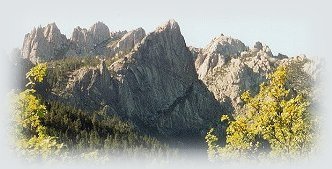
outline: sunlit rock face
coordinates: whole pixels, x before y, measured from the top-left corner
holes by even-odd
[[[100,54],[102,54],[106,51],[104,51],[104,46],[108,41],[111,37],[109,28],[105,24],[101,22],[97,22],[92,26],[88,29],[78,27],[74,29],[71,39],[70,37],[71,45],[71,49],[72,49],[71,53],[78,55]]]
[[[183,140],[191,141],[190,140],[198,137],[197,142],[204,142],[204,136],[208,128],[216,125],[221,114],[226,114],[221,105],[214,98],[202,82],[198,79],[194,64],[193,56],[186,45],[177,22],[171,20],[159,27],[153,32],[149,33],[132,52],[120,59],[109,67],[109,71],[115,72],[111,75],[101,73],[106,71],[104,67],[101,72],[97,69],[81,69],[67,87],[68,92],[73,94],[70,99],[74,104],[83,102],[80,106],[89,105],[93,105],[96,107],[104,107],[100,103],[107,104],[110,108],[110,113],[116,113],[122,117],[131,120],[137,127],[140,131],[151,134],[177,144]],[[98,100],[93,104],[91,104],[92,100]]]
[[[195,64],[199,78],[203,78],[206,74],[214,68],[218,66],[221,66],[227,63],[230,59],[235,58],[239,56],[241,52],[245,51],[247,48],[240,40],[229,37],[222,34],[220,36],[216,37],[203,49],[199,52],[196,59]]]
[[[129,53],[136,45],[140,43],[142,39],[146,36],[145,32],[143,28],[140,28],[133,30],[123,35],[119,40],[114,43],[111,43],[106,47],[109,48],[110,53],[107,55],[113,56],[117,55],[121,55]]]
[[[215,38],[208,44],[206,48],[197,48],[191,47],[190,49],[194,56],[195,60],[195,66],[199,77],[222,105],[228,109],[226,110],[236,115],[242,107],[243,103],[240,97],[243,92],[249,90],[252,94],[256,94],[259,89],[259,85],[267,80],[267,75],[275,70],[276,66],[283,65],[291,67],[298,67],[289,74],[294,78],[290,78],[294,85],[299,84],[301,87],[292,86],[295,88],[299,89],[309,85],[310,82],[297,82],[296,78],[301,79],[305,76],[314,78],[317,71],[316,65],[304,56],[289,57],[280,53],[275,57],[268,46],[257,41],[251,48],[246,46],[240,41],[236,39],[222,35]]]
[[[26,35],[23,43],[22,52],[23,57],[28,59],[34,63],[59,59],[75,56],[94,56],[99,55],[106,58],[129,53],[146,35],[144,29],[140,28],[130,31],[117,31],[111,32],[107,25],[101,22],[97,22],[88,29],[79,27],[79,26],[74,29],[70,38],[68,39],[59,30],[55,23],[49,24],[44,27],[40,27],[33,29],[30,33]]]
[[[50,24],[46,25],[48,26],[35,28],[31,31],[31,33],[26,34],[24,40],[22,49],[22,53],[23,57],[28,59],[34,63],[36,63],[39,61],[43,61],[60,58],[67,49],[69,45],[69,43],[65,35],[61,34],[60,30],[58,28],[55,23]]]
[[[146,35],[144,29],[140,28],[130,31],[123,31],[111,32],[105,24],[98,22],[88,29],[78,27],[74,30],[70,39],[61,34],[55,24],[50,24],[45,27],[40,27],[27,34],[23,43],[22,54],[27,63],[54,60],[70,56],[87,57],[95,57],[100,59],[100,65],[92,64],[66,72],[63,88],[53,91],[61,91],[52,93],[46,98],[61,101],[89,112],[102,110],[109,114],[115,114],[126,120],[131,121],[140,132],[155,136],[170,143],[179,144],[194,140],[203,144],[206,131],[212,127],[216,128],[218,133],[225,133],[218,129],[225,129],[226,123],[220,123],[220,115],[225,114],[236,116],[243,104],[240,95],[248,89],[252,94],[258,93],[260,83],[267,81],[267,75],[275,70],[278,65],[285,65],[292,68],[289,78],[292,92],[305,89],[310,89],[311,82],[317,78],[320,65],[312,62],[304,56],[289,57],[283,54],[273,55],[269,47],[261,42],[257,42],[250,48],[239,40],[228,36],[220,35],[213,39],[205,48],[187,47],[179,26],[175,20],[171,20]]]

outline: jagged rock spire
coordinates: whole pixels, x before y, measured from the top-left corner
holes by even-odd
[[[22,50],[22,54],[24,58],[28,58],[30,60],[35,64],[38,60],[43,61],[53,59],[55,59],[63,55],[69,44],[69,43],[65,35],[61,34],[60,30],[58,28],[55,23],[51,23],[44,27],[42,27],[34,28],[31,32],[31,33],[26,34],[24,40]]]
[[[111,84],[110,92],[113,100],[109,105],[121,116],[132,121],[139,130],[156,136],[169,137],[179,140],[184,139],[192,139],[201,137],[201,133],[206,133],[209,124],[214,124],[223,112],[221,106],[203,84],[198,80],[191,52],[189,51],[178,25],[173,19],[166,23],[147,35],[134,50],[111,65],[110,68],[114,75],[112,78],[115,82]],[[83,91],[89,91],[75,94],[72,99],[84,100],[86,103],[94,102],[87,99],[79,99],[87,93],[91,94],[84,98],[88,98],[92,95],[98,95],[98,98],[107,98],[104,86],[98,86],[98,82],[90,85],[74,87],[80,89],[83,87]],[[106,69],[104,62],[102,62],[100,68],[102,78]],[[90,81],[97,82],[97,80],[91,80]]]
[[[91,56],[102,55],[106,57],[112,57],[116,55],[123,55],[128,53],[136,47],[146,35],[143,28],[139,28],[128,32],[126,31],[110,32],[109,27],[102,22],[97,22],[88,29],[79,27],[79,26],[75,28],[70,39],[67,39],[65,35],[62,35],[55,23],[51,23],[44,27],[39,27],[32,30],[31,33],[27,34],[23,43],[22,52],[23,57],[28,59],[35,63],[39,60],[44,61],[67,57],[70,56]],[[171,29],[178,30],[180,33],[178,24],[174,21],[170,21],[159,29]]]
[[[213,38],[213,39],[202,51],[197,57],[195,64],[199,78],[204,78],[207,73],[215,68],[215,67],[224,65],[227,62],[232,58],[235,58],[239,56],[241,52],[245,51],[247,48],[244,43],[237,39],[221,34],[220,36]]]

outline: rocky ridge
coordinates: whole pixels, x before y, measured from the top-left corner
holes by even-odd
[[[95,24],[88,30],[84,28],[83,29],[79,27],[75,28],[72,34],[72,37],[70,38],[71,44],[70,49],[73,51],[69,51],[70,55],[80,55],[87,54],[91,53],[102,54],[104,53],[103,48],[99,47],[104,44],[102,43],[107,43],[107,42],[110,38],[110,33],[109,29],[105,24],[101,22],[98,22]]]
[[[255,43],[252,48],[247,47],[239,40],[221,35],[218,37],[213,39],[207,47],[202,49],[196,48],[191,48],[192,53],[196,56],[195,66],[200,78],[214,95],[216,99],[224,105],[230,112],[240,112],[238,111],[242,106],[242,100],[239,98],[244,91],[249,90],[254,94],[259,91],[259,84],[267,80],[267,75],[273,71],[278,65],[290,65],[299,62],[299,69],[293,74],[302,74],[302,79],[305,76],[308,78],[314,76],[308,69],[312,68],[314,70],[312,63],[304,56],[289,57],[285,55],[279,54],[275,57],[268,46],[259,42]],[[309,75],[303,75],[307,72]],[[294,83],[296,78],[293,77]],[[231,57],[223,57],[227,55]],[[301,85],[305,84],[301,81]]]
[[[239,56],[241,52],[247,49],[247,48],[242,42],[237,39],[232,38],[221,34],[221,35],[215,38],[208,44],[206,48],[202,49],[201,51],[196,54],[198,54],[196,58],[195,64],[197,71],[198,74],[200,78],[204,77],[208,72],[217,66],[221,66],[227,63],[231,58],[235,58]]]
[[[259,85],[266,80],[267,74],[271,73],[278,65],[289,65],[294,68],[290,74],[292,89],[310,89],[311,81],[316,79],[319,65],[303,56],[290,57],[280,54],[274,56],[267,45],[257,42],[250,48],[239,40],[222,34],[214,39],[204,48],[187,47],[177,21],[171,20],[147,35],[142,28],[129,31],[110,32],[105,24],[98,22],[89,29],[76,27],[70,40],[60,33],[55,24],[50,24],[45,27],[36,29],[26,35],[22,50],[23,57],[35,63],[41,60],[54,60],[65,57],[74,56],[102,56],[100,66],[84,66],[69,72],[64,91],[56,96],[48,97],[52,99],[56,99],[79,108],[94,111],[102,110],[109,114],[115,114],[133,123],[139,131],[155,136],[176,144],[194,140],[204,141],[203,138],[208,128],[225,129],[225,124],[219,121],[221,114],[231,114],[240,109],[243,103],[239,96],[246,90],[250,90],[254,94],[258,91]],[[107,58],[113,58],[112,62],[108,62]]]
[[[62,51],[67,49],[69,45],[69,43],[65,35],[61,34],[60,30],[58,28],[55,23],[50,24],[46,25],[48,26],[35,28],[31,31],[31,33],[26,34],[24,40],[22,50],[22,55],[23,57],[28,59],[34,63],[38,61],[42,58],[46,60],[55,59],[63,55]]]
[[[70,85],[67,86],[68,93],[73,94],[68,100],[74,104],[80,103],[80,106],[88,105],[97,108],[106,106],[110,113],[115,113],[124,118],[128,119],[134,123],[140,131],[154,135],[158,138],[193,141],[196,137],[201,143],[204,135],[209,127],[216,125],[221,114],[226,114],[221,105],[214,98],[202,82],[198,80],[194,65],[194,61],[190,52],[186,45],[178,24],[174,20],[170,20],[164,25],[159,27],[153,32],[149,33],[135,49],[124,57],[120,59],[109,67],[110,71],[115,71],[114,75],[102,72],[107,72],[104,63],[99,68],[83,68],[77,71]]]
[[[90,56],[101,55],[104,57],[112,57],[118,54],[128,53],[131,49],[143,39],[145,35],[145,31],[141,28],[128,32],[126,31],[110,32],[108,26],[101,22],[98,22],[88,29],[79,27],[75,28],[70,39],[67,39],[66,36],[61,33],[55,23],[49,24],[44,27],[39,27],[34,29],[25,36],[22,49],[22,53],[23,57],[28,59],[34,63],[41,61],[46,61],[65,58],[65,57],[76,56]]]
[[[114,43],[108,45],[107,48],[111,49],[109,55],[113,56],[118,55],[122,55],[127,53],[135,47],[135,45],[139,44],[144,37],[146,36],[145,32],[143,28],[138,28],[123,35],[119,40]]]

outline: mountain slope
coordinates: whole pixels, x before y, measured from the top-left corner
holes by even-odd
[[[89,110],[105,109],[110,114],[116,114],[123,118],[133,122],[133,123],[139,131],[152,135],[167,142],[177,144],[181,144],[185,142],[196,142],[203,143],[205,134],[208,128],[215,127],[221,114],[226,114],[219,102],[214,99],[213,95],[198,78],[195,68],[193,57],[186,45],[178,24],[172,19],[162,26],[158,27],[155,31],[150,33],[127,55],[122,55],[112,64],[108,68],[104,60],[98,67],[83,67],[73,72],[68,80],[67,86],[63,95],[48,98],[55,99],[59,99],[67,103]]]
[[[303,90],[305,85],[307,89],[311,87],[312,83],[310,79],[313,75],[306,70],[308,66],[316,70],[318,65],[314,66],[312,62],[304,56],[289,57],[285,55],[279,54],[276,56],[273,55],[269,47],[257,41],[252,48],[246,47],[241,41],[222,35],[215,38],[208,44],[206,48],[201,49],[197,48],[190,48],[196,59],[195,62],[196,69],[199,74],[199,77],[213,94],[218,101],[230,112],[233,112],[233,116],[237,114],[243,103],[240,97],[243,92],[249,90],[252,94],[256,94],[259,89],[259,85],[267,80],[267,75],[275,70],[276,66],[283,65],[294,71],[289,71],[289,77],[290,84],[294,90]],[[300,87],[296,87],[296,79],[300,77],[300,74],[302,78],[307,77],[305,81],[300,82]],[[293,67],[299,67],[296,71]],[[305,64],[309,64],[306,67]]]
[[[50,24],[43,28],[38,28],[26,36],[22,51],[23,57],[35,63],[39,61],[46,61],[48,65],[48,74],[44,86],[40,87],[39,93],[48,101],[56,101],[81,109],[85,112],[93,112],[101,110],[109,115],[114,115],[131,122],[139,132],[156,137],[166,142],[177,145],[193,143],[203,143],[207,130],[214,126],[217,130],[225,130],[226,123],[219,123],[220,115],[227,114],[236,116],[243,104],[240,96],[244,91],[249,90],[254,94],[258,91],[260,83],[265,82],[268,74],[274,71],[277,66],[284,65],[290,68],[289,83],[293,92],[300,92],[310,89],[318,65],[303,56],[290,58],[281,54],[274,56],[267,45],[257,41],[251,49],[239,40],[222,34],[214,39],[204,48],[187,47],[179,26],[175,20],[171,20],[147,35],[142,27],[131,31],[110,32],[105,24],[98,22],[89,29],[75,28],[72,37],[68,39],[60,33],[55,24]]]

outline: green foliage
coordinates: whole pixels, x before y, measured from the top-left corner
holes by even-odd
[[[87,150],[90,151],[99,150],[99,152],[111,153],[114,152],[123,152],[129,149],[148,149],[152,151],[160,149],[164,149],[167,148],[154,138],[142,135],[136,132],[132,124],[128,122],[125,122],[115,115],[109,115],[99,112],[83,112],[82,110],[54,101],[48,103],[48,113],[44,116],[42,120],[47,129],[47,134],[55,136],[62,142],[65,143],[67,150],[80,153]]]
[[[212,160],[216,157],[217,153],[217,152],[214,150],[219,148],[219,144],[218,146],[216,143],[218,140],[217,136],[216,136],[212,134],[214,130],[212,127],[205,137],[208,147],[208,158]]]
[[[291,62],[287,68],[287,78],[289,87],[293,89],[297,92],[299,92],[305,96],[310,97],[312,97],[313,92],[312,89],[314,82],[314,81],[310,75],[304,71],[303,70],[303,65],[308,64],[306,63],[314,62],[307,59],[303,59],[305,60],[296,60]]]
[[[49,136],[46,132],[46,127],[42,124],[41,119],[43,117],[47,114],[46,108],[36,96],[36,92],[34,88],[36,84],[42,82],[44,77],[46,73],[46,64],[38,64],[29,71],[26,75],[29,82],[26,86],[29,88],[20,93],[16,96],[14,106],[15,124],[17,140],[17,145],[20,150],[25,154],[30,157],[34,157],[41,156],[45,158],[61,149],[63,145],[57,143],[56,138]]]
[[[25,86],[30,88],[33,89],[36,83],[38,83],[42,82],[46,74],[47,66],[46,64],[42,63],[41,64],[37,64],[35,67],[31,68],[31,70],[26,74],[26,78],[29,80],[28,84]]]
[[[34,159],[39,157],[48,158],[51,156],[61,155],[61,158],[67,158],[66,153],[82,154],[78,157],[84,158],[101,154],[118,153],[132,153],[144,151],[148,156],[154,153],[160,155],[163,153],[159,151],[167,152],[168,147],[162,144],[155,138],[136,132],[132,124],[124,121],[115,115],[108,115],[103,112],[84,112],[78,108],[67,105],[57,101],[49,100],[42,100],[42,96],[37,94],[35,89],[42,83],[49,70],[46,64],[38,64],[29,71],[26,75],[29,82],[26,86],[26,90],[16,95],[13,106],[15,119],[15,134],[17,141],[17,148],[30,159]],[[61,66],[67,71],[77,69],[73,63],[68,64],[63,62]],[[77,67],[85,65],[79,65],[78,61],[70,60],[78,64]]]
[[[250,159],[255,158],[259,158],[268,154],[270,157],[289,158],[293,158],[306,155],[312,151],[312,146],[315,133],[315,119],[309,111],[310,102],[301,94],[292,93],[286,88],[287,76],[287,71],[285,67],[279,66],[276,71],[268,76],[269,82],[261,84],[259,93],[252,97],[249,91],[243,92],[241,98],[245,103],[240,114],[236,117],[234,121],[230,121],[228,117],[222,117],[221,121],[228,120],[229,125],[226,131],[226,144],[223,148],[216,144],[217,138],[212,134],[213,130],[210,130],[206,137],[206,141],[208,145],[208,153],[211,160],[219,159],[240,158],[245,158]]]
[[[46,79],[46,83],[53,89],[57,89],[61,91],[66,87],[70,74],[76,70],[77,70],[83,67],[93,66],[97,66],[100,62],[98,58],[92,57],[66,57],[66,58],[58,60],[54,60],[47,63],[48,67],[48,69]]]
[[[47,62],[47,68],[48,66],[46,77],[46,82],[52,90],[59,92],[63,91],[66,87],[67,83],[71,76],[73,72],[79,69],[86,67],[95,67],[100,64],[100,59],[96,57],[88,56],[85,57],[81,56],[73,56],[57,60],[54,60]],[[106,58],[105,62],[107,66],[109,66],[123,56],[118,56],[116,57]]]

